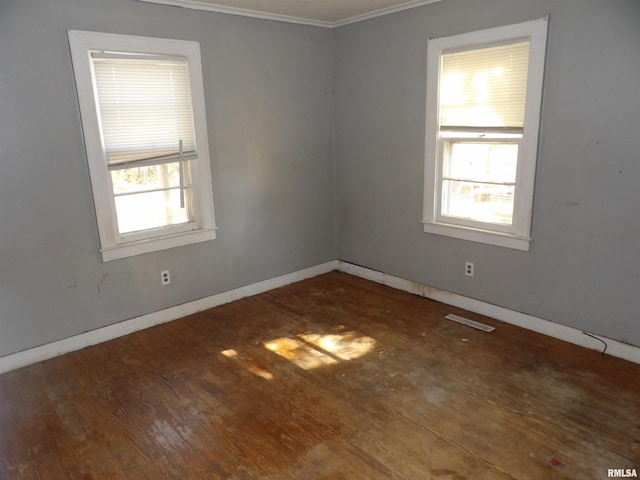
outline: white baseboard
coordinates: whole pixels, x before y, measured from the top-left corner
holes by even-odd
[[[336,260],[274,278],[263,281],[152,313],[121,322],[40,346],[5,356],[0,357],[0,374],[55,357],[60,355],[94,345],[183,317],[243,298],[261,293],[338,269],[340,263]]]
[[[302,270],[235,289],[121,322],[61,340],[12,354],[0,358],[0,374],[77,350],[113,339],[240,299],[261,293],[335,270],[363,278],[401,290],[484,315],[492,318],[588,348],[598,350],[602,348],[602,344],[579,330],[484,302],[473,299],[346,262],[336,260]],[[607,354],[640,364],[640,347],[628,344],[604,337],[598,336],[607,343]]]
[[[604,347],[602,343],[593,338],[586,335],[580,330],[562,325],[546,320],[453,293],[356,265],[341,261],[339,261],[339,271],[363,278],[401,290],[473,312],[574,344],[591,349],[600,350]],[[640,364],[640,347],[632,345],[598,335],[607,345],[606,354]]]

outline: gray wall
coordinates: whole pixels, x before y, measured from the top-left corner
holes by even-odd
[[[637,302],[640,291],[640,89],[640,0],[445,0],[444,2],[340,28],[335,33],[336,147],[338,219],[338,258],[563,324],[640,345],[640,327]],[[522,252],[423,233],[420,221],[422,217],[426,39],[539,18],[548,14],[550,18],[541,132],[530,252]],[[463,275],[464,261],[476,262],[474,278]]]
[[[122,0],[0,0],[0,356],[335,259],[335,206],[333,150],[333,34],[330,30]],[[98,251],[99,244],[66,31],[76,29],[197,40],[201,44],[218,240],[102,264]],[[159,271],[170,268],[174,276],[171,287],[160,287]]]
[[[129,0],[0,0],[0,356],[338,258],[557,322],[640,345],[635,299],[640,288],[640,221],[636,210],[640,202],[640,93],[640,0],[452,0],[331,30],[153,5]],[[201,44],[218,235],[214,241],[102,264],[97,250],[99,244],[67,39],[67,28],[195,40]],[[426,59],[426,39],[547,16],[551,15],[531,252],[522,252],[426,234],[421,227]],[[175,274],[171,287],[160,287],[159,271],[168,268]],[[476,262],[475,278],[463,276],[464,261]]]

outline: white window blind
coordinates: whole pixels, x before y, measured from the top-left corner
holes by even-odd
[[[524,124],[530,42],[526,41],[471,50],[443,50],[441,57],[440,106],[439,112],[440,126],[444,128],[469,127],[510,128],[522,129]]]
[[[108,261],[216,239],[204,91],[199,43],[193,41],[71,30],[68,34],[78,97],[97,222],[102,260]]]
[[[97,94],[97,101],[107,160],[110,166],[165,157],[178,156],[180,140],[184,154],[194,154],[196,148],[190,83],[187,57],[99,53],[95,51],[92,55]]]
[[[425,232],[527,251],[530,245],[536,158],[542,99],[548,17],[521,23],[429,39],[427,49],[427,104],[426,117],[424,213],[423,220]]]

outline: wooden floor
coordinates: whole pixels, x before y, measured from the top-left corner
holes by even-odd
[[[606,479],[609,468],[636,468],[640,473],[640,366],[587,350],[351,276],[334,272],[166,324],[0,376],[0,479],[369,479],[499,480],[504,479]],[[484,333],[442,318],[452,312],[496,326],[494,333]]]

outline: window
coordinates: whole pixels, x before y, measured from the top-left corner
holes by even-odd
[[[529,250],[534,181],[548,17],[515,25],[429,40],[428,49],[424,228],[426,232],[523,250]]]
[[[68,31],[99,231],[103,261],[115,259],[215,239],[215,232],[210,168],[199,45],[195,42],[76,31]]]

